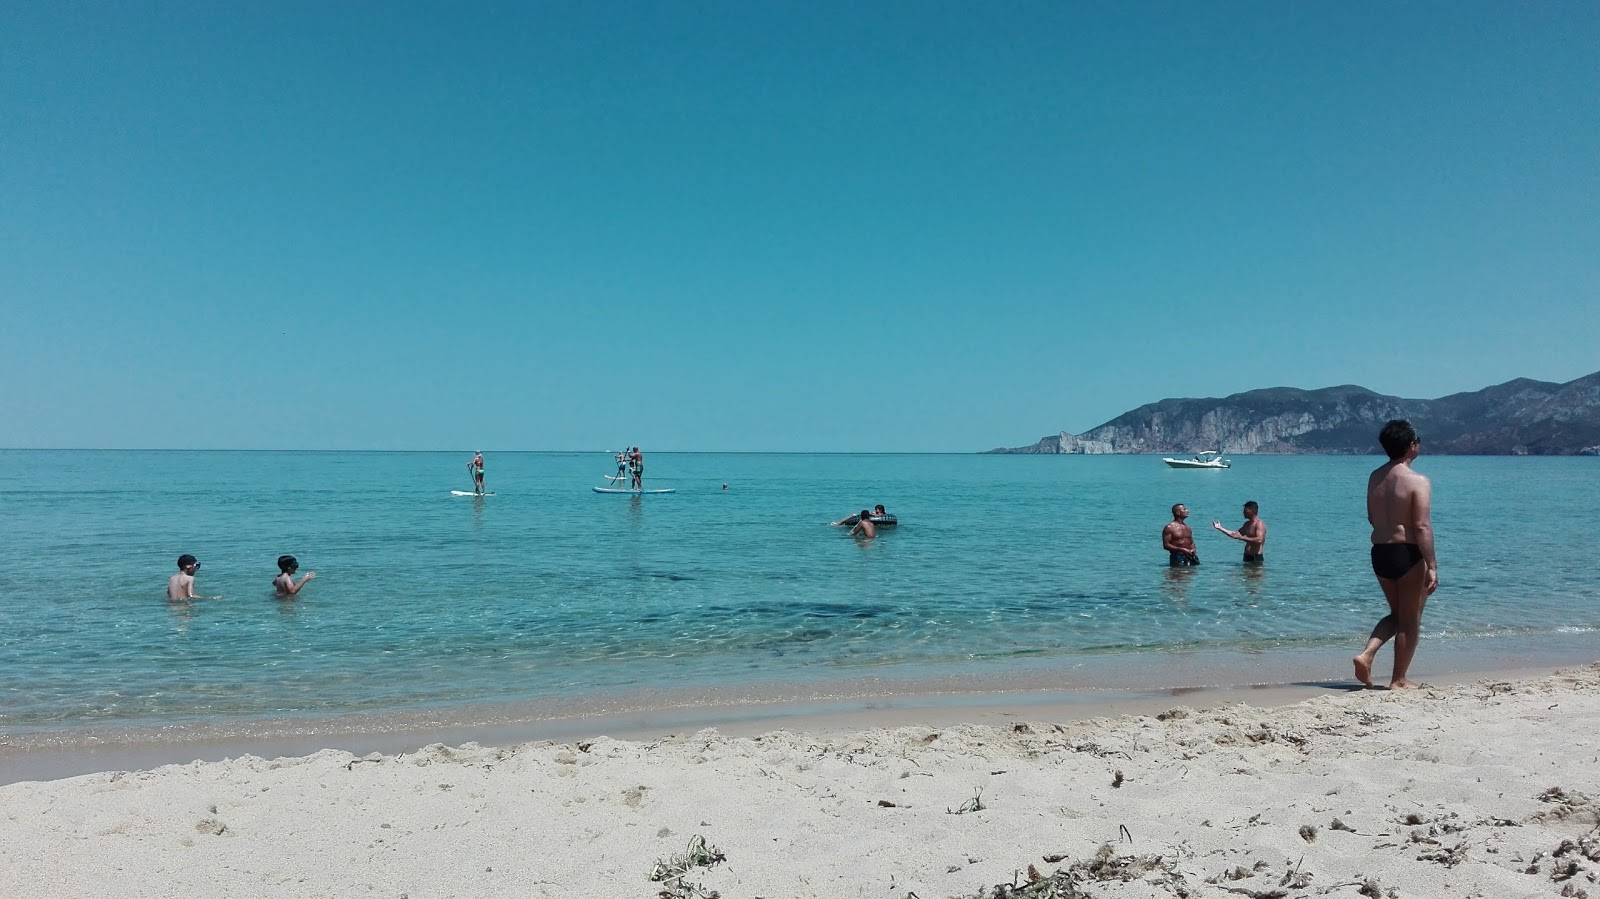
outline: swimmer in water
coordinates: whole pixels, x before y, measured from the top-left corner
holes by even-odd
[[[311,580],[316,577],[315,572],[309,572],[296,582],[293,576],[298,569],[298,563],[295,557],[291,555],[283,555],[278,558],[277,563],[281,574],[272,582],[278,597],[295,596]]]

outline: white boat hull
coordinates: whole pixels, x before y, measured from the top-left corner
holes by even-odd
[[[1225,460],[1202,462],[1191,460],[1164,458],[1163,460],[1169,467],[1181,469],[1226,469],[1231,467],[1230,463]]]

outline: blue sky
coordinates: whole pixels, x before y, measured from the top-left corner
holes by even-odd
[[[10,3],[0,10],[0,447],[609,449],[630,441],[651,450],[974,451],[1088,428],[1159,397],[1354,383],[1405,396],[1435,396],[1524,376],[1564,382],[1600,368],[1600,13],[1593,4],[1134,4],[1130,10],[1070,3],[253,4],[233,11],[209,3]]]

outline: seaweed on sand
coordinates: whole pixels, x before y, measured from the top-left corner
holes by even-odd
[[[724,852],[708,844],[703,836],[696,834],[690,840],[685,852],[657,861],[651,872],[649,879],[664,885],[658,895],[663,899],[718,899],[719,893],[714,890],[708,891],[698,884],[686,880],[687,875],[697,867],[709,867],[725,860]]]
[[[1092,859],[1079,860],[1068,867],[1045,876],[1029,865],[1027,883],[1019,883],[1020,876],[1008,884],[1002,883],[979,893],[972,899],[1092,899],[1091,894],[1080,888],[1080,884],[1098,881],[1128,881],[1146,879],[1157,882],[1175,896],[1184,897],[1192,895],[1183,875],[1169,862],[1158,855],[1140,855],[1118,856],[1110,843],[1103,844]]]

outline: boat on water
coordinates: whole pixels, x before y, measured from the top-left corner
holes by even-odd
[[[1226,469],[1231,467],[1231,461],[1222,457],[1220,451],[1203,451],[1195,454],[1192,458],[1184,459],[1167,457],[1162,459],[1169,467],[1183,469]]]

